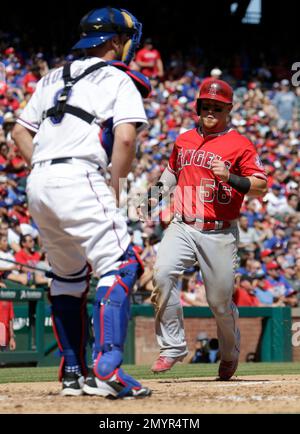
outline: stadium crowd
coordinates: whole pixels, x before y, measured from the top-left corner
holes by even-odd
[[[153,267],[158,246],[164,232],[172,218],[172,202],[163,202],[156,214],[156,218],[143,222],[138,219],[135,199],[155,183],[167,165],[174,141],[179,134],[196,126],[198,119],[194,107],[200,82],[209,75],[226,80],[233,86],[235,92],[231,123],[240,133],[245,134],[255,145],[268,175],[269,193],[261,200],[246,197],[239,222],[240,240],[234,299],[238,306],[298,306],[300,301],[300,140],[300,88],[293,88],[290,84],[288,70],[269,67],[264,63],[246,74],[240,59],[236,58],[231,68],[220,66],[207,69],[195,56],[188,61],[176,52],[168,61],[162,62],[159,51],[155,49],[151,40],[147,38],[143,52],[138,53],[131,66],[147,74],[152,82],[152,93],[144,103],[149,121],[149,128],[140,133],[138,140],[138,154],[122,197],[121,206],[128,219],[128,227],[134,243],[139,246],[145,265],[145,272],[139,281],[133,298],[136,303],[148,303],[152,284]],[[47,284],[47,280],[40,274],[28,269],[26,265],[47,267],[47,260],[41,244],[36,226],[28,211],[26,197],[26,180],[29,170],[16,149],[10,133],[16,119],[34,92],[36,84],[50,69],[60,66],[73,59],[73,55],[47,60],[42,52],[27,57],[12,46],[6,46],[1,49],[2,55],[0,66],[0,276],[26,285]],[[182,303],[186,306],[207,306],[201,271],[196,266],[185,274],[180,282],[182,293]],[[146,59],[150,52],[152,59],[147,63]]]

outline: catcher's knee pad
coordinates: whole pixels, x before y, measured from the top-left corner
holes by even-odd
[[[61,381],[64,371],[64,366],[79,366],[83,374],[86,374],[87,370],[86,357],[86,347],[88,336],[88,319],[86,305],[86,294],[83,294],[81,298],[66,295],[56,296],[50,296],[53,326],[54,333],[57,341],[62,358],[59,371],[59,378]]]
[[[106,274],[100,279],[95,301],[94,306],[93,320],[95,337],[94,351],[95,367],[95,373],[101,380],[110,378],[123,361],[123,353],[127,330],[130,312],[130,293],[137,278],[142,271],[142,266],[131,246],[121,259],[121,264],[118,269]]]

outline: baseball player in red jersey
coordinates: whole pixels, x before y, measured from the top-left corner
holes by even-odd
[[[219,369],[220,380],[229,380],[237,369],[239,354],[239,342],[238,311],[232,300],[237,253],[238,234],[237,221],[244,196],[261,196],[266,193],[267,177],[253,144],[245,137],[228,127],[229,114],[232,108],[233,90],[226,82],[210,78],[203,81],[197,103],[197,112],[200,117],[199,127],[181,134],[176,141],[168,166],[157,185],[161,196],[175,186],[175,217],[168,229],[160,246],[154,270],[154,290],[152,296],[152,301],[156,309],[156,333],[161,354],[152,367],[152,372],[162,372],[168,370],[178,361],[182,361],[188,351],[183,326],[183,314],[177,282],[179,275],[198,261],[205,286],[208,303],[216,319],[221,358]],[[154,198],[149,197],[153,207]]]

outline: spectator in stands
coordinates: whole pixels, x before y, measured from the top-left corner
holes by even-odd
[[[33,271],[31,269],[26,267],[26,265],[33,267],[37,267],[42,258],[42,254],[34,249],[34,245],[35,243],[33,238],[30,234],[20,235],[20,245],[21,249],[15,254],[15,261],[21,264],[24,264],[23,271],[27,272]],[[41,285],[48,286],[50,282],[49,283],[49,279],[44,276],[44,274],[38,271],[34,271],[35,281],[36,284]]]
[[[255,251],[258,247],[259,238],[256,233],[254,229],[254,228],[249,227],[248,218],[247,216],[243,215],[241,215],[239,219],[239,224],[238,224],[240,239],[239,246],[238,246],[240,250],[243,250],[255,252]]]
[[[29,235],[33,238],[35,242],[39,247],[41,246],[39,234],[37,229],[30,224],[24,223],[20,223],[19,219],[15,217],[11,217],[13,218],[8,218],[9,227],[7,237],[8,235],[8,242],[9,246],[14,252],[18,252],[21,248],[20,245],[20,241],[21,235]]]
[[[244,200],[242,215],[247,217],[248,219],[248,223],[249,227],[253,227],[256,220],[261,220],[263,216],[262,211],[261,213],[262,207],[260,201],[256,198],[249,198],[247,197],[245,201]]]
[[[8,88],[6,92],[6,107],[7,111],[12,113],[18,110],[20,106],[20,103],[18,99],[14,93],[13,89]]]
[[[141,72],[148,77],[153,78],[162,78],[164,75],[164,68],[160,53],[158,50],[154,48],[153,42],[151,38],[145,39],[143,48],[137,52],[135,60],[136,63],[139,67]]]
[[[6,235],[1,235],[0,238],[0,277],[3,279],[7,279],[25,285],[32,285],[33,281],[31,280],[31,276],[26,273],[22,273],[22,267],[16,264],[15,263],[15,259],[13,255],[8,251],[8,243]]]
[[[273,231],[273,236],[265,241],[264,244],[264,248],[269,249],[276,250],[278,255],[278,250],[281,250],[287,247],[287,238],[285,232],[285,226],[277,225],[276,227],[274,224]]]
[[[255,293],[253,286],[253,278],[245,275],[241,276],[237,276],[236,280],[235,289],[233,297],[234,302],[238,306],[259,307],[261,303],[260,302]]]
[[[8,230],[9,226],[7,222],[3,220],[0,221],[0,235],[2,235],[7,236],[8,232]]]
[[[16,120],[16,118],[13,112],[6,112],[3,117],[3,124],[2,126],[8,145],[10,140],[11,142],[11,132],[15,124]]]
[[[300,245],[299,240],[300,242],[300,233],[298,236],[299,230],[299,228],[294,229],[294,233],[289,233],[289,230],[293,230],[292,228],[288,226],[286,230],[286,234],[288,234],[289,240],[287,244],[284,256],[284,261],[285,265],[290,266],[295,266],[296,259],[298,258],[299,249]],[[281,266],[281,261],[280,264]]]
[[[191,355],[187,358],[187,362],[190,363],[209,363],[209,354],[207,350],[206,352],[207,345],[209,341],[208,336],[206,332],[201,332],[197,335],[194,349]]]
[[[261,262],[253,258],[249,257],[244,259],[241,262],[240,266],[237,270],[237,273],[243,275],[253,278],[259,273],[263,271]]]
[[[287,196],[286,201],[286,203],[282,203],[282,204],[278,206],[275,217],[279,218],[279,217],[283,218],[287,216],[294,215],[296,215],[298,211],[299,199],[299,195],[295,193],[291,193]],[[299,218],[299,213],[298,216]]]
[[[28,171],[28,167],[26,163],[16,148],[11,146],[10,149],[9,153],[7,157],[8,159],[9,165],[7,169],[8,172],[14,174],[14,176],[17,181],[17,182],[21,183],[22,179],[27,177],[29,172]]]
[[[240,253],[240,257],[239,266],[236,271],[238,273],[236,274],[245,275],[251,275],[253,271],[253,268],[254,256],[252,252],[241,252],[243,253],[238,252]]]
[[[258,217],[255,221],[254,219],[253,227],[254,231],[257,241],[257,243],[260,249],[263,247],[263,243],[272,235],[272,231],[265,228],[264,223],[264,217],[262,216],[263,217]]]
[[[33,64],[30,68],[26,75],[24,76],[22,84],[23,84],[23,90],[24,94],[27,93],[32,95],[34,92],[36,88],[37,84],[41,77],[40,68],[37,64]]]
[[[220,359],[218,339],[215,338],[209,339],[206,332],[200,332],[197,336],[194,349],[187,359],[187,363],[216,363]]]
[[[3,217],[7,216],[7,208],[9,207],[10,203],[7,197],[8,195],[7,189],[6,187],[7,179],[6,177],[1,175],[0,178],[0,214],[1,218],[5,218]]]
[[[267,204],[266,210],[270,216],[275,216],[281,206],[286,204],[286,200],[284,194],[282,194],[282,189],[280,185],[278,184],[273,184],[271,188],[271,191],[268,192],[264,198],[264,201],[268,203]]]
[[[286,278],[281,274],[279,264],[275,261],[266,264],[267,276],[266,281],[267,289],[272,292],[275,298],[282,298],[282,300],[286,301],[286,298],[294,294],[295,292],[293,288]]]
[[[14,256],[9,252],[8,247],[8,243],[6,235],[0,235],[0,278],[10,280],[22,284],[22,285],[31,287],[37,284],[40,285],[48,285],[48,280],[42,276],[31,271],[27,271],[26,267],[15,263],[16,262]]]
[[[7,201],[7,206],[8,206],[12,205],[13,201],[13,199],[15,199],[18,197],[15,191],[13,190],[16,190],[17,184],[12,180],[5,175],[0,175],[0,187],[4,196],[11,198],[12,200],[11,202]]]
[[[39,73],[41,77],[43,77],[48,74],[49,70],[49,66],[46,60],[45,59],[44,55],[42,52],[38,52],[40,53],[37,53],[34,59],[34,62],[39,69]]]
[[[14,351],[16,350],[16,344],[14,332],[13,327],[14,314],[13,303],[12,301],[0,301],[0,352],[9,350]],[[0,281],[0,288],[5,288],[5,285]]]
[[[254,292],[259,301],[261,305],[270,306],[272,306],[274,302],[274,296],[272,292],[267,290],[265,280],[265,273],[256,276],[254,280],[253,279],[253,284]],[[284,305],[283,303],[280,305]]]
[[[279,118],[278,123],[278,128],[281,130],[290,130],[292,125],[292,120],[296,115],[297,103],[297,99],[295,93],[290,90],[289,83],[288,79],[283,79],[280,84],[281,84],[281,91],[277,93],[273,101],[278,111]]]
[[[5,173],[7,165],[8,165],[8,159],[7,157],[9,152],[9,148],[6,142],[7,141],[4,141],[0,143],[0,172],[1,172]]]
[[[199,88],[199,80],[192,71],[186,71],[183,76],[178,82],[176,89],[178,91],[178,95],[180,95],[179,100],[182,104],[192,103],[195,101],[197,92],[198,92]],[[193,122],[193,118],[192,120],[190,116],[184,119],[183,122],[187,124],[188,120]],[[186,97],[183,100],[182,97]]]
[[[299,287],[297,288],[295,284],[295,278],[296,272],[295,268],[287,263],[285,263],[281,266],[282,270],[282,275],[290,286],[294,289],[292,290],[297,292],[300,288]]]
[[[22,197],[24,198],[14,200],[12,203],[11,209],[9,210],[8,214],[8,218],[17,220],[22,224],[29,225],[30,223],[30,215],[27,207],[27,203],[25,197]]]
[[[182,279],[181,294],[180,293],[181,304],[184,306],[209,306],[206,297],[205,288],[203,282],[198,279],[198,273],[196,272],[191,273],[185,273]]]
[[[266,275],[263,271],[262,273],[258,273],[254,278],[252,284],[253,282],[253,286],[255,295],[259,301],[260,302],[260,306],[274,307],[279,306],[285,306],[284,299],[284,297],[275,297],[272,291],[271,291],[267,289],[269,285],[266,281]]]
[[[27,234],[28,235],[21,235],[20,238],[20,244],[21,248],[15,255],[15,259],[16,261],[25,265],[36,266],[38,262],[39,262],[41,258],[41,254],[34,249],[34,240],[31,235]]]
[[[7,224],[9,225],[7,233],[8,243],[9,247],[12,251],[17,252],[21,249],[20,244],[20,237],[22,233],[21,227],[18,219],[14,218],[9,218]]]
[[[263,271],[266,272],[268,263],[270,263],[274,261],[275,253],[272,249],[265,249],[260,252],[260,258]]]

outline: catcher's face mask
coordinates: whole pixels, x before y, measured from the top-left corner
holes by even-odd
[[[138,22],[136,18],[131,14],[127,10],[121,9],[124,18],[128,28],[130,32],[130,37],[124,46],[122,57],[122,61],[128,65],[133,58],[136,50],[140,43],[141,38],[142,34],[142,24]]]

